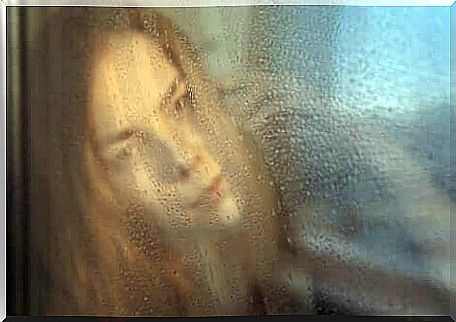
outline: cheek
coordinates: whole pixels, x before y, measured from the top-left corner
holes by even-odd
[[[160,191],[160,184],[154,179],[152,174],[145,164],[136,157],[129,155],[128,157],[116,159],[117,158],[109,159],[98,158],[97,162],[100,166],[100,168],[114,193],[115,197],[122,201],[133,199],[139,202],[142,200],[150,200],[157,199]]]
[[[169,205],[174,203],[175,195],[173,187],[165,184],[156,179],[154,175],[148,171],[147,167],[143,166],[140,162],[136,164],[132,165],[128,174],[124,172],[125,182],[131,183],[128,185],[123,185],[123,181],[117,183],[119,189],[128,199],[130,203],[134,203],[140,205],[144,210],[144,221],[151,223],[157,223],[157,221],[163,225],[162,221],[166,219],[164,215],[168,212]]]
[[[200,182],[196,180],[188,180],[188,181],[180,183],[177,187],[176,192],[177,197],[184,205],[189,206],[193,205],[197,200],[197,199],[202,192],[203,188]]]

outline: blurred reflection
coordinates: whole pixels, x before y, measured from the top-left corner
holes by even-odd
[[[43,292],[38,314],[91,315],[209,315],[349,313],[354,314],[440,314],[449,312],[449,241],[448,222],[449,204],[440,191],[431,186],[424,170],[402,150],[375,122],[332,109],[333,100],[325,98],[326,89],[310,80],[331,67],[328,60],[308,42],[298,41],[294,51],[273,52],[287,47],[289,36],[303,35],[302,31],[280,34],[285,21],[300,17],[300,11],[282,9],[284,20],[272,17],[276,8],[255,10],[253,17],[261,22],[250,32],[265,35],[255,28],[272,27],[269,37],[258,37],[247,51],[253,64],[247,66],[245,76],[220,91],[202,68],[202,61],[185,37],[162,14],[150,9],[85,8],[64,8],[47,19],[30,51],[37,70],[31,75],[32,115],[32,194],[33,254],[37,277],[31,284]],[[307,57],[305,68],[290,68],[297,58]],[[339,12],[329,10],[323,15],[337,21]],[[335,42],[323,33],[329,49]],[[302,72],[309,69],[315,72],[305,78]],[[311,65],[318,57],[321,64]]]

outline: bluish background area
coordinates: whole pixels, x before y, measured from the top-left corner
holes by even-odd
[[[450,7],[364,7],[336,6],[281,6],[255,10],[251,31],[250,62],[273,73],[296,77],[303,84],[310,84],[318,94],[318,99],[333,110],[359,119],[360,124],[364,120],[386,130],[411,157],[420,162],[432,178],[434,184],[446,191],[455,200],[455,180],[450,180],[450,53]]]
[[[455,194],[454,178],[450,181],[450,16],[450,9],[446,7],[368,7],[364,8],[352,7],[344,7],[339,18],[341,31],[336,43],[334,56],[338,78],[332,85],[335,96],[342,100],[338,108],[355,110],[363,116],[381,120],[404,150],[421,163],[430,174],[435,184],[449,193],[454,201]]]
[[[311,249],[321,258],[324,254],[353,263],[367,263],[379,270],[414,276],[422,280],[450,281],[450,207],[456,196],[454,175],[450,170],[450,137],[450,7],[413,7],[281,6],[257,8],[252,15],[248,60],[250,71],[248,78],[258,72],[257,84],[268,83],[270,96],[278,99],[268,100],[260,93],[257,100],[261,106],[249,105],[257,111],[252,119],[265,147],[266,160],[273,172],[282,199],[292,215],[290,226],[297,231],[294,240],[298,248]],[[353,282],[342,293],[355,292],[356,284],[363,285],[354,272]],[[328,290],[336,281],[323,281],[321,287],[330,293],[338,290]],[[336,265],[326,273],[337,275],[341,266]],[[247,92],[251,94],[261,86],[251,85]],[[398,286],[404,293],[411,292],[407,287]]]

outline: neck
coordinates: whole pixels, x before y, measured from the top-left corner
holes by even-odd
[[[232,228],[220,230],[196,230],[182,234],[181,239],[175,242],[175,248],[180,256],[181,267],[187,269],[182,274],[187,276],[191,280],[183,284],[193,284],[191,288],[183,291],[185,298],[189,299],[188,315],[217,315],[246,314],[248,290],[246,261],[242,256],[245,252],[240,251],[242,241],[240,230]],[[200,303],[201,305],[194,305],[190,303]]]

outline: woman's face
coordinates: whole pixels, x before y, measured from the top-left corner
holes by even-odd
[[[94,62],[94,70],[89,107],[89,122],[91,129],[94,154],[101,165],[116,195],[124,201],[141,205],[156,220],[167,227],[206,226],[211,222],[225,224],[235,222],[239,216],[239,211],[234,199],[232,190],[224,175],[221,166],[210,152],[209,140],[200,126],[192,96],[185,79],[173,63],[166,58],[157,42],[139,33],[124,33],[107,34],[107,45],[102,45]]]

